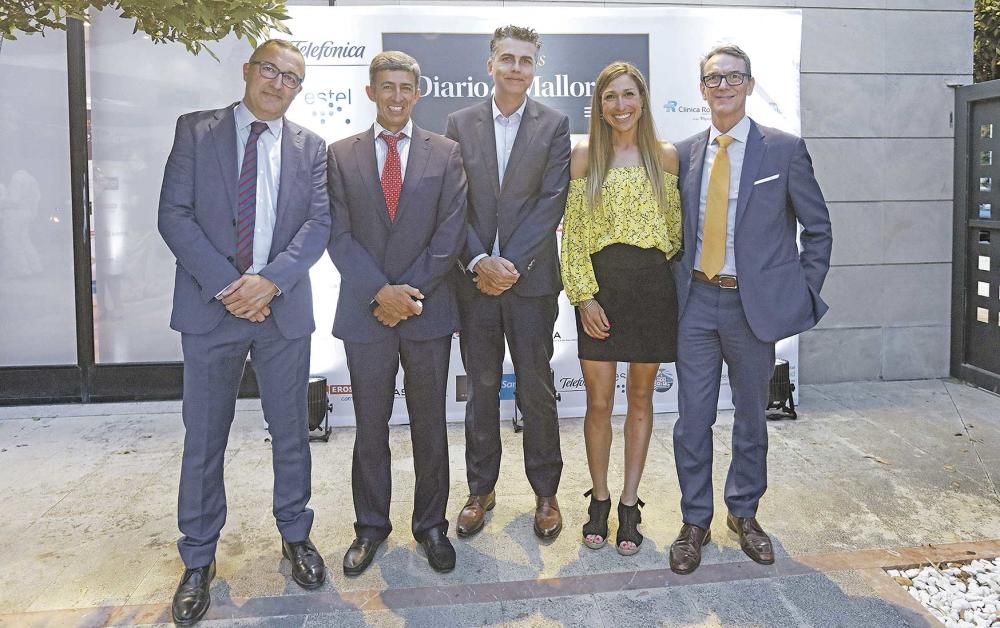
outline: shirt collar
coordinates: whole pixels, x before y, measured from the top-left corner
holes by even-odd
[[[512,121],[519,120],[523,115],[528,100],[526,96],[518,109],[509,116],[503,116],[503,114],[498,107],[496,103],[495,98],[491,98],[493,117],[495,121],[498,117],[505,117]]]
[[[731,137],[735,140],[744,144],[747,142],[750,128],[750,120],[748,116],[744,116],[736,125],[725,134]],[[718,136],[723,134],[713,124],[710,125],[709,144],[712,144]]]
[[[245,129],[249,130],[250,125],[257,119],[247,107],[244,102],[240,101],[236,106],[234,112],[237,128],[241,130]],[[264,121],[271,133],[275,137],[279,137],[283,122],[283,118],[280,117],[269,121]]]
[[[397,135],[401,134],[407,138],[412,138],[413,122],[411,117],[399,132],[400,133],[394,133],[385,128],[376,121],[374,123],[374,135],[377,140],[383,132],[393,135]]]

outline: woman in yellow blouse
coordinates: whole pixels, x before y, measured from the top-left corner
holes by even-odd
[[[653,385],[660,363],[676,360],[677,301],[668,261],[679,251],[681,236],[680,204],[677,189],[678,156],[672,144],[658,141],[652,117],[647,83],[638,69],[627,62],[614,62],[598,75],[592,100],[589,137],[573,148],[570,165],[571,179],[564,220],[561,250],[563,283],[569,299],[576,307],[578,350],[587,391],[587,407],[584,430],[589,469],[592,479],[588,523],[583,526],[584,544],[595,550],[606,543],[611,502],[607,478],[612,435],[611,424],[618,362],[628,362],[624,484],[618,507],[617,551],[624,555],[636,554],[644,537],[638,531],[642,503],[637,494],[651,435]]]

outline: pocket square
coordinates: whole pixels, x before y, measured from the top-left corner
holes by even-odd
[[[780,174],[776,174],[754,181],[753,185],[755,186],[766,182],[778,179],[780,176]]]

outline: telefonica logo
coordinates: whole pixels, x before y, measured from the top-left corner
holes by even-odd
[[[327,59],[363,59],[365,54],[366,46],[347,42],[337,42],[330,40],[321,42],[305,40],[298,40],[292,42],[300,51],[305,58],[319,61]]]

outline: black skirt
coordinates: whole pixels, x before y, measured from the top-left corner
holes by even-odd
[[[611,326],[608,339],[602,340],[595,339],[587,335],[583,328],[579,308],[576,308],[579,358],[588,360],[644,363],[671,362],[676,361],[678,317],[678,310],[675,284],[669,265],[662,251],[654,248],[646,249],[624,244],[612,244],[592,255],[591,259],[599,288],[595,298],[603,308]]]

